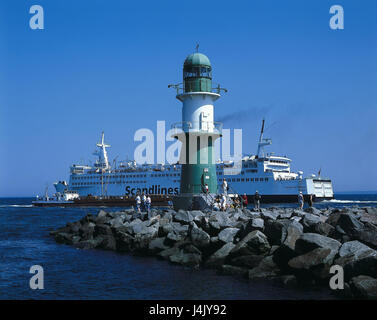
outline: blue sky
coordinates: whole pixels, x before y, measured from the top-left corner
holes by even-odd
[[[215,105],[215,118],[224,122],[224,128],[243,128],[243,151],[254,154],[262,117],[266,118],[267,136],[274,140],[269,150],[293,158],[293,169],[302,170],[307,174],[316,173],[321,166],[323,174],[333,179],[335,191],[377,190],[377,125],[377,2],[372,0],[356,1],[325,0],[249,1],[81,1],[59,0],[1,1],[0,7],[0,196],[31,196],[42,193],[45,186],[57,180],[68,179],[70,165],[81,160],[93,160],[92,151],[103,129],[111,146],[110,159],[132,157],[136,144],[133,140],[134,132],[141,127],[156,130],[156,120],[165,120],[168,125],[181,120],[181,106],[168,84],[181,82],[183,61],[194,49],[197,42],[212,62],[214,80],[229,90]],[[329,25],[329,7],[338,3],[344,7],[344,30],[330,30]],[[35,4],[43,5],[45,30],[29,29],[29,7]]]

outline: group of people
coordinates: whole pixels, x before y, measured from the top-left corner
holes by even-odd
[[[149,212],[151,207],[151,199],[150,195],[145,195],[145,193],[142,193],[142,195],[137,194],[135,199],[137,211],[138,212],[144,211]]]
[[[305,203],[304,197],[302,191],[300,191],[298,197],[298,199],[299,209],[302,210],[304,206],[304,201]],[[314,196],[313,194],[309,194],[307,200],[308,198],[308,203],[309,207],[311,207],[313,206]]]

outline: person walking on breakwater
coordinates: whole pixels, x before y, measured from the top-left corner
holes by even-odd
[[[245,208],[246,208],[248,204],[248,200],[245,192],[242,197],[242,207]]]
[[[222,185],[223,193],[225,196],[227,193],[228,189],[228,185],[226,180],[224,177]]]
[[[308,200],[308,206],[311,207],[313,206],[313,199],[312,194],[309,194],[308,197],[307,202]]]
[[[221,211],[226,211],[227,203],[226,196],[224,193],[221,198]]]
[[[304,205],[304,198],[302,192],[303,191],[300,191],[298,197],[299,209],[302,210]]]
[[[135,198],[137,210],[137,212],[141,212],[140,208],[141,204],[141,199],[139,194],[137,194],[136,198]]]
[[[146,207],[148,214],[151,208],[151,198],[149,194],[146,199]]]
[[[142,211],[146,211],[146,195],[144,193],[143,191],[141,200],[142,204]]]
[[[260,210],[260,203],[261,197],[257,189],[254,196],[254,202],[255,208],[256,210]]]

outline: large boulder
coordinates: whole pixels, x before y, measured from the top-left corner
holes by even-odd
[[[264,210],[261,212],[261,216],[265,221],[268,220],[275,220],[279,217],[279,213],[278,211]]]
[[[194,246],[190,244],[184,244],[184,245],[180,247],[178,251],[172,254],[169,258],[169,260],[173,263],[175,263],[195,268],[199,267],[202,261],[202,256],[201,251]]]
[[[173,215],[173,220],[182,224],[188,224],[193,221],[193,217],[190,213],[189,211],[181,210],[180,210]]]
[[[297,229],[302,233],[303,229],[302,225],[298,222],[294,220],[284,219],[280,220],[274,221],[273,220],[269,220],[265,222],[265,227],[264,232],[268,238],[271,244],[277,245],[281,245],[283,243],[287,236],[289,226],[293,226]]]
[[[282,239],[281,245],[277,247],[273,254],[273,258],[275,263],[282,269],[288,271],[288,261],[297,255],[295,251],[295,247],[297,239],[299,239],[303,232],[300,224],[292,221],[286,228],[286,231],[282,234],[285,235],[285,239]]]
[[[279,273],[279,269],[278,267],[273,260],[273,256],[267,256],[261,261],[257,267],[255,267],[249,271],[248,275],[249,279],[250,279],[271,278],[277,276]]]
[[[223,229],[218,235],[218,239],[224,243],[233,242],[235,236],[239,231],[239,229],[237,228],[225,228],[227,229]]]
[[[377,255],[375,251],[365,251],[355,256],[356,255],[351,255],[340,258],[336,260],[336,263],[344,266],[344,275],[347,280],[353,277],[360,275],[366,275],[377,278]]]
[[[335,228],[331,225],[325,222],[320,222],[316,224],[315,224],[313,229],[313,233],[317,233],[325,236],[329,236],[334,232]]]
[[[210,256],[205,263],[205,266],[208,267],[218,267],[222,265],[224,261],[228,256],[231,251],[235,246],[233,243],[230,242],[224,245]]]
[[[333,259],[337,253],[341,245],[339,241],[325,236],[313,233],[303,233],[300,237],[296,242],[295,246],[295,250],[299,255],[304,254],[315,249],[319,248],[330,249],[331,253],[329,257],[330,261],[332,256]]]
[[[329,272],[333,259],[332,252],[330,248],[325,248],[319,247],[306,253],[293,258],[289,260],[288,264],[291,269],[300,279],[309,278],[327,279],[331,276]]]
[[[116,245],[117,251],[123,252],[127,252],[132,251],[133,248],[134,236],[131,235],[126,232],[119,229],[117,229],[114,236],[116,241]]]
[[[236,245],[233,249],[231,253],[231,257],[242,256],[240,255],[259,254],[266,254],[270,251],[271,247],[265,234],[257,230],[251,232],[240,241]]]
[[[342,245],[339,250],[339,257],[343,257],[347,256],[352,255],[357,259],[359,256],[365,252],[375,252],[374,250],[362,243],[356,240],[354,241],[350,241],[343,244]]]
[[[321,222],[322,222],[322,220],[319,216],[309,213],[307,213],[303,218],[301,222],[304,228],[304,232],[314,232],[315,230],[315,226]]]
[[[354,238],[362,242],[375,249],[377,249],[377,226],[374,225],[368,222],[366,222],[363,227],[363,228],[357,230],[354,235]]]
[[[234,224],[229,217],[227,212],[218,211],[220,212],[218,212],[214,211],[208,220],[209,226],[211,227],[212,231],[212,235],[214,235],[221,231],[221,230],[226,228],[233,227]]]
[[[346,234],[352,237],[358,233],[362,230],[364,226],[361,222],[356,219],[352,213],[341,213],[339,217],[336,225],[340,227]]]
[[[195,226],[197,225],[193,224],[190,231],[190,238],[193,245],[199,247],[197,248],[206,247],[210,244],[210,235],[206,232],[200,228],[199,228]]]
[[[157,253],[167,249],[169,249],[169,247],[164,244],[165,237],[159,237],[153,239],[149,242],[148,247],[149,251],[153,254],[157,254]]]
[[[373,300],[377,299],[377,279],[364,275],[360,275],[351,279],[350,284],[352,290],[354,294],[357,298],[368,299],[373,299]]]

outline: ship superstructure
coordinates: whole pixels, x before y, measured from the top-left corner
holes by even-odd
[[[62,193],[66,190],[75,191],[81,196],[91,195],[96,196],[134,196],[138,192],[143,192],[151,194],[177,195],[180,191],[181,167],[180,163],[163,165],[159,164],[149,164],[139,165],[134,161],[124,161],[111,165],[108,160],[107,151],[108,146],[104,140],[104,133],[102,133],[101,142],[97,144],[96,154],[98,158],[94,165],[83,165],[73,164],[70,169],[69,182],[61,181],[54,184],[57,192]],[[332,199],[333,195],[332,183],[330,179],[314,175],[305,178],[302,171],[292,172],[291,167],[292,160],[284,156],[279,156],[269,153],[265,153],[264,147],[271,144],[271,139],[263,139],[263,124],[259,141],[257,154],[243,157],[242,162],[242,169],[233,172],[232,168],[234,164],[230,162],[218,161],[216,167],[218,193],[221,193],[221,184],[225,177],[232,193],[245,194],[251,199],[257,190],[262,196],[263,202],[292,202],[297,201],[297,196],[300,191],[305,195],[311,194],[315,195],[315,200]]]

